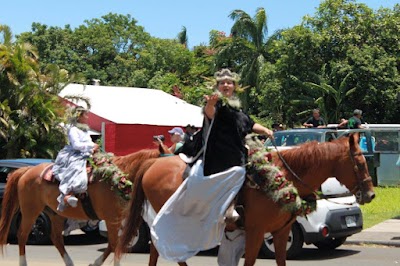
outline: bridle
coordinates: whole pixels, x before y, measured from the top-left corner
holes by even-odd
[[[350,192],[356,196],[357,202],[361,202],[364,190],[364,183],[371,181],[372,181],[372,177],[371,176],[367,177],[369,178],[363,179],[360,172],[360,168],[364,168],[365,167],[361,165],[356,162],[355,157],[359,156],[363,156],[362,152],[360,152],[352,153],[351,148],[349,150],[349,156],[353,164],[353,170],[356,176],[357,184]],[[327,197],[321,194],[316,192],[316,190],[304,182],[291,168],[281,154],[276,145],[275,139],[273,138],[272,137],[271,141],[274,147],[275,148],[280,159],[283,163],[286,168],[302,185],[306,187],[315,195],[319,198],[324,199],[328,199]]]
[[[364,179],[363,179],[360,172],[360,168],[362,170],[365,166],[358,164],[356,160],[354,159],[358,156],[365,156],[361,153],[363,152],[358,152],[352,153],[350,148],[349,155],[349,156],[353,164],[353,170],[356,176],[357,184],[351,191],[352,195],[353,193],[357,199],[357,202],[361,202],[364,190],[364,183],[371,181],[372,181],[372,177],[368,175],[368,178]]]

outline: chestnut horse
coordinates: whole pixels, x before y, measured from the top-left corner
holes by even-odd
[[[90,219],[85,212],[79,200],[77,208],[70,207],[61,212],[57,211],[58,202],[57,197],[59,194],[58,184],[49,182],[40,178],[40,174],[49,164],[45,163],[32,167],[24,167],[16,170],[9,175],[2,205],[2,213],[0,221],[0,249],[2,253],[4,246],[7,242],[7,238],[11,221],[19,207],[22,217],[18,232],[18,240],[20,260],[19,266],[27,265],[25,253],[25,247],[28,236],[35,221],[39,214],[45,209],[51,208],[49,215],[51,222],[51,239],[53,243],[58,250],[66,265],[71,266],[74,264],[65,249],[62,233],[65,219],[70,218],[82,220],[88,220]],[[88,186],[88,193],[94,210],[98,218],[106,221],[108,233],[108,244],[103,254],[91,265],[95,266],[102,265],[111,252],[115,249],[117,242],[118,232],[121,222],[121,214],[127,202],[110,189],[111,185],[106,182],[101,182],[97,181]],[[140,166],[149,159],[159,157],[164,148],[160,146],[159,150],[155,149],[142,150],[125,156],[117,156],[113,158],[113,163],[120,168],[121,171],[127,174],[129,180],[134,181],[135,176],[140,174]],[[114,259],[114,265],[119,265],[119,261]]]
[[[287,179],[293,182],[302,198],[309,196],[329,177],[334,176],[354,194],[360,204],[369,203],[374,197],[372,180],[369,174],[365,158],[362,154],[358,143],[360,135],[356,134],[330,142],[319,144],[315,142],[304,144],[294,149],[281,151],[282,160],[277,152],[272,153],[272,159],[275,164],[280,167]],[[281,206],[273,201],[262,192],[244,185],[243,192],[244,198],[246,243],[245,250],[245,266],[254,265],[266,231],[273,234],[277,266],[286,265],[286,245],[291,226],[297,216],[282,210]],[[157,213],[163,205],[176,190],[182,182],[182,175],[186,165],[178,156],[167,157],[155,159],[149,168],[145,171],[143,176],[137,176],[133,193],[133,199],[125,217],[127,223],[123,228],[121,237],[116,249],[116,257],[120,257],[124,253],[129,242],[136,233],[142,221],[143,202],[147,199]],[[158,254],[153,246],[149,265],[156,265]],[[179,265],[186,265],[184,261]]]

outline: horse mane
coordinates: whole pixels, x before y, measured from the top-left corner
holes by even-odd
[[[159,158],[161,153],[159,149],[145,149],[127,155],[114,157],[113,162],[125,173],[129,175],[129,180],[133,180],[136,175],[137,177],[137,174],[141,165],[146,161],[153,158]]]
[[[296,148],[280,151],[284,159],[290,167],[298,174],[314,171],[318,171],[319,167],[324,167],[327,160],[328,161],[335,160],[339,154],[346,154],[350,148],[347,144],[350,138],[346,137],[329,142],[321,143],[314,141],[307,143],[301,145]],[[283,163],[279,159],[278,165],[283,167]]]

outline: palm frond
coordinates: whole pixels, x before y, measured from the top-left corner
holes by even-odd
[[[13,38],[12,32],[10,27],[6,25],[0,25],[0,32],[2,33],[3,37],[3,44],[8,47],[12,45],[12,36]]]

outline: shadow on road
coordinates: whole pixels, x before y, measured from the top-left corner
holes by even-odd
[[[101,235],[95,234],[75,234],[73,235],[72,235],[64,237],[64,241],[65,245],[73,246],[78,245],[93,245],[107,243],[107,239],[100,236]]]
[[[354,255],[359,253],[361,251],[351,249],[351,247],[346,247],[340,248],[333,250],[320,250],[316,248],[307,248],[305,247],[299,256],[291,260],[304,261],[315,261],[322,260],[333,259],[350,256]],[[218,257],[218,248],[212,249],[200,252],[197,256],[210,256]],[[275,259],[270,259],[260,256],[257,258],[260,260],[273,260]]]
[[[321,250],[314,248],[303,248],[303,250],[300,255],[296,258],[293,260],[304,261],[311,261],[320,260],[335,259],[354,255],[360,253],[360,251],[351,249],[351,247],[342,247],[344,248],[340,248],[332,250]]]
[[[329,260],[346,257],[356,255],[361,251],[352,249],[351,246],[344,246],[338,249],[330,250],[318,250],[320,249],[309,247],[311,248],[304,247],[300,255],[293,259],[288,261],[310,261]],[[212,249],[200,252],[195,256],[206,257],[218,257],[218,247]],[[258,256],[258,260],[273,260],[275,259],[266,258],[262,256]],[[103,252],[105,248],[103,248],[98,250],[99,252]],[[104,241],[105,244],[108,241]]]

